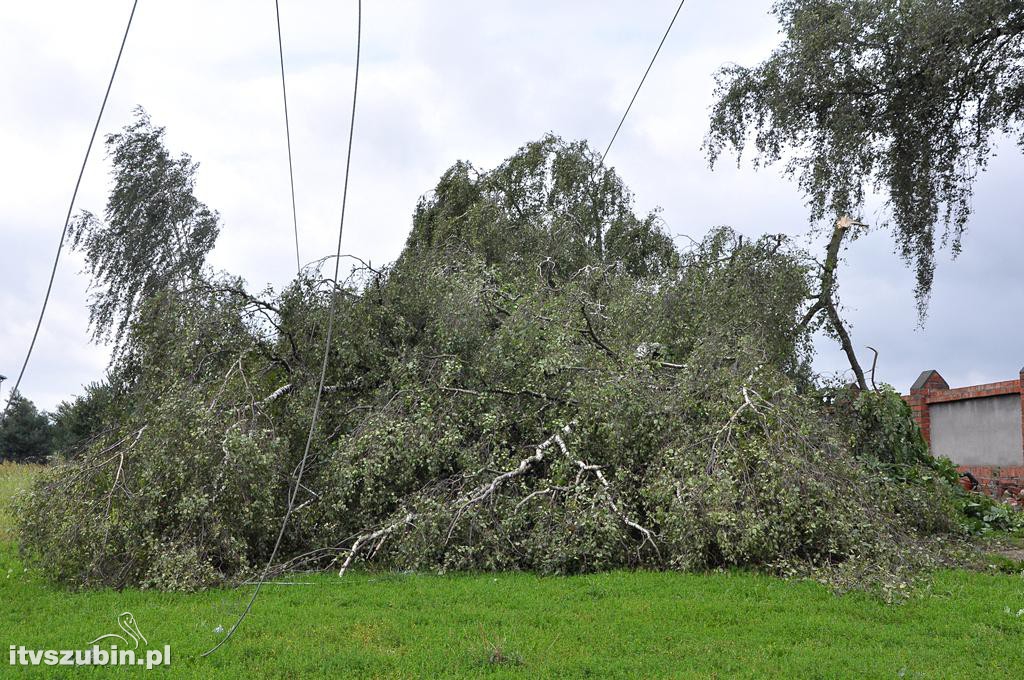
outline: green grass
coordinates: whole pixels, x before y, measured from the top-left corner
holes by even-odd
[[[126,591],[65,592],[20,567],[13,544],[0,545],[0,652],[12,644],[35,648],[81,648],[98,635],[116,630],[115,616],[128,609],[153,647],[172,646],[172,665],[159,675],[200,678],[325,677],[554,677],[1003,678],[1024,676],[1024,614],[1024,579],[1019,575],[947,571],[936,574],[930,589],[900,605],[887,605],[864,594],[837,596],[817,584],[742,573],[691,574],[622,572],[565,578],[513,574],[441,576],[355,573],[339,580],[334,574],[296,579],[312,585],[268,585],[237,637],[208,660],[197,656],[221,637],[214,628],[229,628],[251,592],[250,588],[190,594]],[[27,676],[50,677],[49,668],[17,668]],[[121,675],[140,671],[120,668]]]
[[[17,464],[7,461],[0,463],[0,542],[13,540],[13,517],[9,507],[10,500],[16,492],[26,487],[34,475],[43,466],[28,464]]]

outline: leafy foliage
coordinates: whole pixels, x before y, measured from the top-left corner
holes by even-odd
[[[974,534],[982,535],[994,532],[1019,532],[1024,530],[1024,514],[1009,504],[998,500],[982,493],[974,492],[964,492],[959,499],[959,506],[965,527]]]
[[[969,215],[973,182],[992,154],[992,140],[998,133],[1018,133],[1024,147],[1024,6],[1007,0],[940,1],[864,0],[776,0],[774,9],[786,38],[768,59],[754,68],[732,65],[719,71],[717,96],[706,144],[712,164],[728,146],[740,153],[750,138],[762,164],[785,160],[786,173],[796,177],[809,202],[813,221],[861,212],[866,192],[874,188],[888,195],[894,233],[901,255],[916,268],[918,305],[922,313],[932,284],[937,225],[943,225],[940,243],[958,252]]]
[[[908,406],[891,386],[885,385],[879,391],[863,391],[840,388],[834,396],[837,412],[845,414],[847,421],[845,426],[850,435],[851,449],[871,471],[912,486],[936,485],[942,494],[916,499],[912,488],[906,490],[902,498],[915,521],[933,525],[937,522],[948,529],[953,521],[971,534],[982,535],[995,531],[1012,532],[1024,529],[1024,514],[1009,504],[980,492],[968,492],[959,483],[959,474],[955,465],[948,459],[932,457]],[[915,501],[920,507],[909,508]]]
[[[322,331],[333,294],[341,329],[329,351],[323,409],[290,530],[282,546],[286,568],[323,568],[365,558],[382,567],[430,569],[521,569],[566,574],[615,568],[700,569],[740,566],[781,574],[810,574],[841,587],[877,586],[894,593],[913,568],[937,559],[936,538],[958,533],[947,484],[928,467],[888,393],[843,410],[809,371],[809,330],[800,321],[809,296],[810,259],[780,235],[748,241],[720,228],[695,247],[678,252],[653,216],[635,217],[625,185],[584,146],[549,137],[525,147],[491,173],[460,163],[444,174],[434,194],[420,202],[407,247],[397,262],[381,270],[359,265],[338,290],[311,268],[281,292],[252,293],[231,276],[206,277],[184,291],[170,287],[143,300],[126,333],[126,346],[109,377],[114,389],[98,437],[81,456],[51,468],[21,502],[21,541],[28,559],[69,584],[192,588],[249,574],[269,554],[304,445],[322,354]],[[921,473],[880,476],[865,471],[867,452]]]
[[[557,265],[569,273],[593,260],[621,263],[630,274],[643,277],[665,272],[678,258],[670,238],[661,231],[655,212],[639,218],[632,211],[632,195],[615,172],[601,164],[600,156],[582,142],[567,143],[551,134],[530,144],[490,173],[480,173],[468,163],[459,162],[445,173],[432,196],[420,200],[409,240],[409,251],[461,249],[467,247],[479,253],[487,265],[509,262],[509,258],[528,259],[559,252]]]
[[[851,450],[862,459],[875,461],[888,466],[911,466],[932,461],[927,445],[920,433],[909,406],[891,386],[884,385],[879,391],[852,390],[848,388],[839,390],[836,399],[838,406],[850,416]]]

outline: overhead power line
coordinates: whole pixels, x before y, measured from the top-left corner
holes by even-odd
[[[680,0],[679,4],[651,60],[632,97],[601,158],[603,162],[606,158],[633,105],[665,42],[681,10],[685,0]]]
[[[50,275],[45,295],[35,328],[24,360],[3,412],[2,423],[6,418],[14,398],[18,391],[34,349],[51,294],[59,261],[67,235],[71,217],[87,164],[124,50],[137,6],[139,0],[134,0],[131,11],[117,55],[80,169],[68,208],[62,232]]]
[[[275,0],[275,9],[281,80],[282,94],[284,110],[290,186],[294,236],[295,242],[295,252],[297,272],[301,270],[295,189],[289,115],[286,82],[280,14],[279,5],[279,0]]]
[[[341,251],[350,172],[358,89],[361,47],[361,0],[357,4],[357,37],[354,81],[352,103],[345,170],[344,175],[340,217],[336,250],[332,291],[329,307],[327,328],[322,363],[310,426],[302,457],[298,466],[293,486],[290,490],[286,511],[270,557],[257,584],[256,588],[243,612],[222,640],[209,650],[203,653],[204,657],[216,651],[230,639],[251,610],[271,570],[290,519],[309,455],[318,420],[335,322],[338,279],[340,271]]]

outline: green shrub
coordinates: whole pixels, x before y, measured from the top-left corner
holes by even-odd
[[[1024,529],[1024,514],[1009,504],[993,498],[982,493],[972,492],[963,492],[958,499],[958,505],[964,525],[968,530],[975,534],[981,535],[990,533],[994,531],[1005,532],[1016,532]]]

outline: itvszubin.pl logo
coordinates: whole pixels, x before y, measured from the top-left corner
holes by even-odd
[[[119,627],[124,634],[112,633],[100,636],[88,643],[89,647],[75,650],[29,649],[23,646],[9,645],[9,661],[11,665],[45,666],[143,666],[148,669],[163,665],[170,665],[171,653],[170,646],[166,645],[161,649],[148,648],[149,643],[140,630],[131,612],[124,612],[117,617]],[[147,648],[139,650],[140,642]]]

